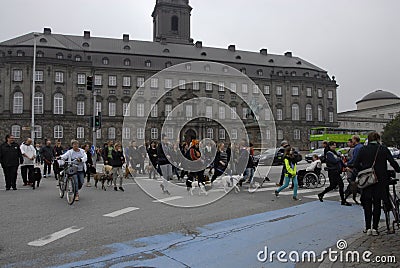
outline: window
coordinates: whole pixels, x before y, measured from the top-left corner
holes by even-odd
[[[301,136],[301,133],[299,129],[295,129],[294,132],[294,140],[300,140]]]
[[[172,89],[172,79],[165,79],[164,84],[165,89]]]
[[[253,85],[253,94],[258,94],[259,93],[259,89],[258,85]]]
[[[65,73],[61,72],[55,72],[55,82],[57,83],[61,83],[65,82],[63,80],[63,74]]]
[[[19,125],[13,125],[11,128],[11,135],[12,135],[16,138],[20,138],[21,128]]]
[[[179,89],[185,89],[185,87],[186,81],[184,80],[179,80]]]
[[[312,97],[312,88],[311,87],[307,87],[306,90],[306,96],[308,97]]]
[[[224,140],[225,138],[225,133],[226,135],[225,130],[226,129],[219,129],[219,139],[220,139]]]
[[[102,110],[102,103],[100,102],[96,102],[96,115],[97,115],[101,114]]]
[[[270,121],[271,119],[271,113],[270,109],[265,109],[265,119],[266,121]]]
[[[219,119],[225,119],[225,107],[224,106],[220,106],[219,109]]]
[[[186,70],[191,70],[191,64],[186,64],[185,66]]]
[[[151,92],[151,96],[154,97],[158,97],[158,90],[156,89],[152,89]]]
[[[193,81],[193,90],[200,90],[200,82],[198,81]]]
[[[242,84],[242,93],[248,93],[248,85],[246,84]]]
[[[125,126],[122,130],[122,139],[126,140],[130,140],[131,132],[130,133],[130,128],[126,127]]]
[[[237,140],[238,134],[237,129],[232,129],[231,132],[231,139],[233,140]]]
[[[246,107],[245,106],[242,110],[242,118],[245,119],[247,118],[248,112],[248,108]]]
[[[54,102],[53,113],[56,114],[63,114],[63,95],[59,93],[58,93],[54,95]]]
[[[388,115],[389,119],[394,119],[394,114],[393,113],[389,113]]]
[[[165,107],[165,116],[167,116],[171,113],[172,109],[172,105],[170,104],[166,104]]]
[[[263,70],[259,69],[258,71],[257,69],[257,75],[259,76],[263,76]]]
[[[20,57],[24,56],[24,52],[19,50],[18,52],[17,50],[17,56]]]
[[[334,116],[333,112],[330,111],[328,114],[330,124],[331,123],[335,122],[334,121]]]
[[[151,112],[151,117],[158,117],[158,105],[156,104],[154,104],[152,109]]]
[[[237,84],[235,83],[231,83],[230,85],[230,89],[232,92],[236,92],[237,90]]]
[[[276,95],[278,96],[282,96],[282,87],[281,86],[277,86],[276,89]]]
[[[35,125],[34,128],[34,136],[35,140],[37,138],[42,138],[42,127],[39,125]]]
[[[212,128],[208,128],[207,131],[207,138],[209,139],[213,139],[213,129]]]
[[[237,111],[236,107],[231,107],[231,119],[237,119]]]
[[[173,128],[167,128],[167,134],[166,132],[167,138],[172,140],[174,138],[173,135]]]
[[[299,105],[297,104],[293,104],[291,109],[292,111],[292,120],[296,121],[299,120]]]
[[[84,74],[78,74],[77,77],[77,81],[78,85],[84,85],[86,81],[85,82],[86,78],[86,75]]]
[[[60,125],[55,125],[53,131],[54,129],[53,133],[54,131],[54,138],[56,139],[63,138],[63,127]]]
[[[272,130],[268,129],[266,131],[266,139],[269,140],[271,139],[271,131]]]
[[[83,101],[78,101],[77,104],[77,115],[83,116],[85,112],[85,102]]]
[[[22,92],[15,92],[13,98],[13,113],[16,114],[22,114],[23,112],[23,96]]]
[[[95,78],[94,81],[94,85],[97,86],[101,86],[102,84],[102,75],[95,75],[94,78]]]
[[[44,57],[44,53],[42,51],[38,51],[37,53],[37,57],[40,58]]]
[[[13,73],[13,81],[14,81],[18,82],[23,80],[23,75],[22,70],[14,70]]]
[[[131,77],[129,76],[123,76],[123,86],[126,87],[130,87],[131,85]]]
[[[77,133],[76,135],[77,139],[84,139],[84,128],[82,127],[78,127],[77,129]]]
[[[328,99],[333,99],[333,91],[329,90],[328,93]]]
[[[151,128],[151,139],[154,140],[158,139],[158,129],[156,128]]]
[[[130,59],[125,59],[124,62],[124,66],[130,66],[131,64],[131,63]]]
[[[317,89],[318,94],[318,98],[322,98],[323,97],[322,90],[323,89],[318,88],[320,89]]]
[[[139,140],[143,140],[144,138],[144,128],[138,128],[136,131],[136,138]]]
[[[137,106],[137,117],[144,117],[144,103],[138,103]]]
[[[291,76],[296,76],[296,72],[292,71],[294,72],[291,72]]]
[[[116,116],[116,103],[114,102],[109,102],[109,116]]]
[[[219,82],[219,87],[218,91],[223,92],[225,91],[225,87],[224,82]]]
[[[321,122],[323,121],[323,113],[322,108],[319,104],[317,109],[318,117],[318,121]]]
[[[270,93],[270,87],[271,86],[267,85],[265,86],[264,87],[264,94],[269,95]]]
[[[153,88],[158,88],[158,78],[151,78],[150,83],[150,87]]]
[[[283,130],[277,130],[277,139],[279,140],[283,140]]]
[[[146,62],[145,60],[145,66],[147,67],[151,67],[151,61],[147,60]]]
[[[104,65],[108,65],[109,63],[109,59],[107,58],[103,58],[102,61],[103,66]]]
[[[193,114],[193,112],[192,105],[186,105],[186,117],[188,118],[192,118]]]
[[[212,115],[213,111],[213,107],[211,106],[206,106],[206,111],[205,115],[206,117],[212,119],[213,117],[213,113]]]
[[[37,114],[43,114],[43,93],[39,92],[35,92],[34,101],[34,113]]]
[[[297,87],[292,87],[292,96],[299,96],[299,88]]]
[[[116,137],[116,129],[114,127],[110,127],[109,129],[108,127],[108,139],[115,139]]]
[[[277,109],[277,114],[276,119],[280,121],[281,120],[283,120],[283,110],[280,108]]]
[[[145,81],[145,78],[143,77],[137,77],[137,87],[139,88],[143,86]]]
[[[130,107],[129,103],[123,103],[123,116],[130,116]]]
[[[206,82],[206,91],[212,91],[212,82]]]
[[[117,84],[117,79],[115,75],[109,75],[109,86],[116,86]]]
[[[35,81],[38,82],[42,82],[43,80],[43,74],[44,72],[40,70],[38,71],[36,71],[35,74]]]
[[[57,53],[56,58],[61,60],[62,58],[63,60],[63,54],[61,53]]]
[[[306,121],[312,121],[313,119],[312,110],[312,106],[309,104],[307,104],[306,107]]]
[[[101,133],[101,129],[97,129],[99,130],[96,130],[96,137],[97,139],[101,139],[102,137]]]
[[[171,31],[178,31],[179,27],[178,28],[179,24],[179,18],[176,16],[172,16],[171,21]]]

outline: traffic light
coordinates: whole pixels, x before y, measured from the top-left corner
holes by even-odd
[[[86,82],[87,88],[87,90],[92,91],[93,87],[93,76],[87,76],[87,82],[86,80],[87,84]]]
[[[94,126],[96,129],[100,129],[101,127],[101,115],[100,112],[98,116],[95,116],[95,119]]]

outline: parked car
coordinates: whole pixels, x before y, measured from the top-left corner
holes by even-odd
[[[320,148],[318,149],[317,149],[310,153],[305,155],[305,160],[309,163],[311,163],[313,161],[312,158],[314,154],[317,154],[319,158],[322,161],[320,162],[325,162],[324,149],[325,148]]]
[[[388,148],[390,151],[392,155],[395,159],[400,159],[400,150],[394,147],[388,147]]]
[[[254,157],[258,160],[258,165],[283,165],[284,155],[284,148],[273,148],[267,150],[260,154]],[[302,156],[299,154],[297,150],[296,149],[295,154],[297,162],[299,162],[302,160]]]

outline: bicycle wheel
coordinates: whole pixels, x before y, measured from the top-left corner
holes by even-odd
[[[324,174],[322,173],[320,173],[318,180],[317,188],[319,188],[324,187],[324,186],[326,182],[326,178]]]
[[[386,207],[385,203],[383,203],[383,209],[385,216],[385,220],[387,229],[387,233],[390,234],[394,233],[394,230],[391,230],[390,214],[390,210]]]
[[[64,175],[60,177],[58,181],[59,190],[59,194],[60,198],[63,198],[64,197],[65,189],[65,179]]]
[[[66,196],[67,201],[69,205],[72,205],[74,203],[76,194],[75,189],[75,183],[72,177],[70,176],[68,176],[66,183],[66,188],[65,188],[67,193]]]
[[[304,185],[308,188],[315,188],[317,187],[317,183],[318,179],[316,174],[311,172],[309,172],[304,175]]]
[[[395,201],[392,195],[389,195],[389,199],[391,203],[391,207],[392,205],[391,211],[393,215],[393,230],[394,232],[395,223],[399,229],[400,222],[399,224],[399,209],[398,205],[399,201],[396,197],[396,199]]]

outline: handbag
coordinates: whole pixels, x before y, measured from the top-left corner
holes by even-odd
[[[371,168],[368,168],[359,172],[357,176],[358,188],[362,189],[374,184],[378,183],[378,179],[374,169],[375,164],[380,147],[380,145],[377,150],[373,164],[372,164]]]

